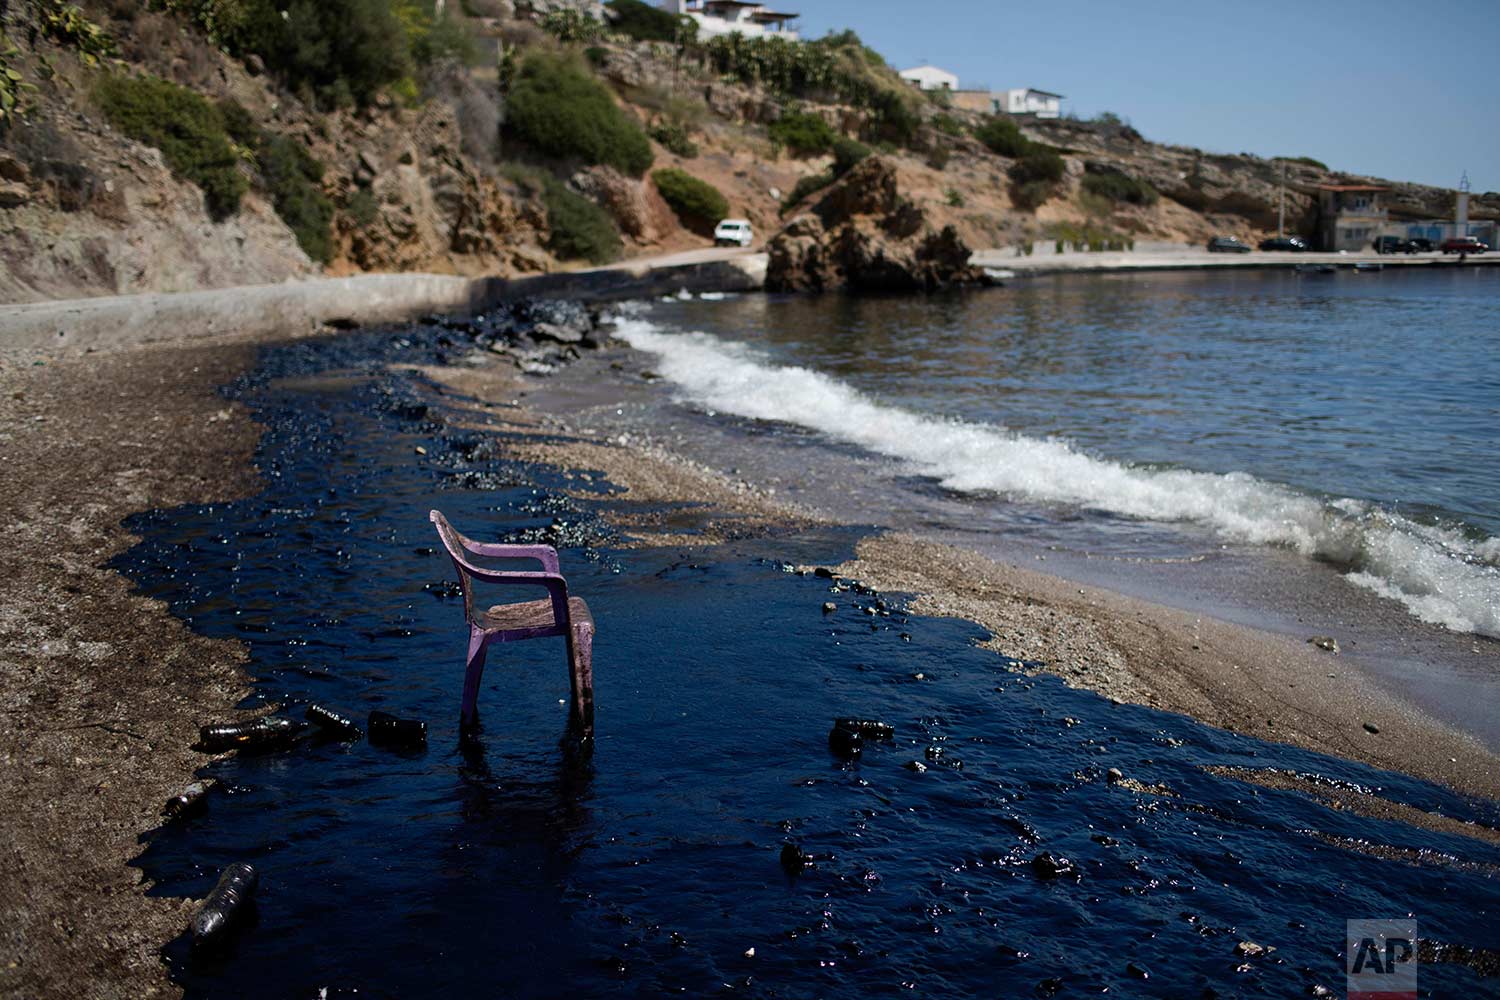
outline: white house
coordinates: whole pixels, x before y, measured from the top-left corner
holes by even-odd
[[[1057,119],[1061,114],[1061,105],[1064,95],[1028,88],[1019,88],[1001,91],[993,95],[996,99],[996,110],[1013,115],[1027,114],[1042,118]]]
[[[959,81],[957,75],[931,65],[923,65],[900,71],[901,78],[916,85],[924,91],[943,90],[957,90]]]
[[[690,17],[697,23],[700,38],[737,33],[749,37],[778,37],[793,41],[798,40],[798,32],[787,25],[801,15],[795,13],[776,11],[765,4],[748,0],[662,0],[661,7],[669,12]]]

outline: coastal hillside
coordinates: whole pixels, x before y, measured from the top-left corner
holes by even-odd
[[[1376,180],[1333,172],[1305,157],[1275,160],[1154,144],[1113,114],[1091,121],[995,116],[960,110],[907,84],[851,31],[804,43],[733,36],[699,40],[689,25],[639,1],[337,0],[281,6],[266,0],[9,0],[0,11],[0,302],[204,288],[381,270],[516,276],[709,245],[712,223],[726,215],[747,217],[762,241],[793,222],[856,163],[876,155],[899,190],[902,222],[914,232],[949,231],[954,247],[1031,249],[1039,242],[1124,250],[1139,241],[1198,241],[1222,232],[1253,239],[1275,231],[1284,178],[1286,228],[1310,234],[1317,224],[1315,185]],[[1451,213],[1452,192],[1428,187],[1389,182],[1392,218],[1428,218]],[[1500,217],[1500,194],[1475,198],[1474,217]]]

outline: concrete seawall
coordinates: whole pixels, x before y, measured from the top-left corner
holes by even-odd
[[[187,292],[112,296],[0,307],[0,358],[16,360],[40,354],[58,355],[125,348],[154,343],[212,338],[261,339],[308,336],[330,327],[403,323],[431,314],[471,314],[520,297],[573,298],[591,303],[646,298],[686,291],[753,291],[765,287],[767,254],[703,249],[657,259],[511,279],[459,277],[429,274],[377,274]],[[972,262],[1019,279],[1059,274],[1290,268],[1308,265],[1410,267],[1500,266],[1500,253],[1470,257],[1461,266],[1457,258],[1434,255],[1383,257],[1372,254],[1208,254],[1200,248],[1163,248],[1134,252],[1072,253],[1017,258],[1011,250],[976,250]]]
[[[380,274],[186,292],[112,296],[0,307],[0,356],[15,359],[40,354],[72,354],[202,338],[264,338],[308,336],[330,326],[402,323],[430,314],[471,314],[520,297],[574,298],[594,303],[691,291],[743,291],[763,288],[766,267],[764,254],[745,254],[727,258],[679,264],[643,264],[515,278],[468,278],[428,274]]]

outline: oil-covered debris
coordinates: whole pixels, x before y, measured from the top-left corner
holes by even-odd
[[[781,867],[790,875],[799,875],[807,868],[813,864],[812,856],[808,854],[798,845],[787,841],[782,847],[779,857]]]
[[[425,721],[406,719],[381,711],[372,711],[368,718],[368,735],[371,743],[388,747],[411,748],[424,746],[427,738],[427,726]]]
[[[886,723],[874,720],[849,717],[835,718],[834,727],[857,731],[864,739],[881,740],[888,740],[893,739],[895,734],[894,727]]]
[[[864,740],[863,735],[857,727],[842,726],[837,721],[828,734],[828,745],[831,752],[840,757],[847,759],[856,759],[862,754],[864,747]]]
[[[314,703],[308,705],[305,711],[305,718],[325,734],[343,740],[357,740],[363,735],[361,729],[351,718],[319,704]]]
[[[1067,857],[1044,851],[1032,858],[1031,867],[1036,877],[1043,880],[1066,879],[1081,879],[1081,873],[1075,863]]]
[[[211,780],[201,780],[190,783],[178,793],[167,800],[162,811],[163,816],[171,820],[187,819],[203,814],[207,808],[209,795],[217,783]]]
[[[244,752],[265,752],[283,749],[292,746],[308,727],[306,723],[281,717],[267,716],[247,722],[205,725],[200,728],[200,737],[197,748],[206,752],[215,753],[236,750]]]
[[[227,934],[244,921],[253,906],[259,880],[258,871],[250,863],[238,862],[228,866],[223,872],[214,888],[204,900],[191,919],[190,928],[195,946],[208,946],[218,943]]]

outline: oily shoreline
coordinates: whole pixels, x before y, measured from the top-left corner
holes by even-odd
[[[106,562],[135,542],[121,521],[138,510],[247,496],[259,487],[252,461],[260,431],[239,404],[226,403],[217,390],[255,363],[253,338],[211,345],[162,345],[5,367],[0,412],[5,428],[6,481],[0,492],[9,543],[1,560],[0,629],[5,651],[0,681],[6,753],[0,761],[0,784],[11,807],[0,824],[12,849],[0,909],[6,924],[0,981],[6,995],[127,997],[177,995],[157,950],[183,929],[190,901],[151,896],[131,864],[162,803],[205,759],[187,748],[204,716],[224,717],[247,691],[242,646],[194,635],[164,605],[141,597]],[[1418,713],[1397,709],[1378,691],[1355,704],[1328,702],[1304,676],[1326,662],[1296,644],[1010,567],[914,538],[878,534],[861,544],[856,561],[838,570],[880,588],[921,594],[914,611],[967,617],[991,630],[995,649],[1050,662],[1067,681],[1121,699],[1184,712],[1218,726],[1407,772],[1477,796],[1500,797],[1494,756]],[[608,515],[638,545],[690,545],[788,531],[824,522],[817,512],[795,508],[764,490],[645,443],[610,438],[519,406],[469,409],[473,428],[500,435],[510,456],[567,470],[598,470],[622,490]],[[453,396],[493,401],[516,397],[528,383],[494,356],[483,363],[427,367],[422,374],[447,389],[455,426],[464,426],[465,404]],[[911,567],[939,563],[953,567],[953,577],[915,575]]]

